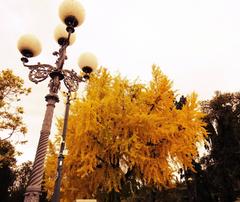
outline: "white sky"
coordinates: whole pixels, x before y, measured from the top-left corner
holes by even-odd
[[[68,60],[65,67],[78,71],[77,60],[82,51],[90,51],[95,53],[101,66],[105,66],[113,73],[118,72],[130,79],[138,78],[145,82],[151,78],[151,65],[154,63],[160,66],[163,71],[174,83],[174,89],[178,89],[180,94],[187,94],[193,91],[198,93],[200,99],[210,99],[216,90],[227,91],[238,91],[240,84],[238,78],[240,74],[240,0],[234,0],[118,0],[81,0],[86,10],[86,18],[84,24],[77,29],[77,40],[68,51]],[[34,159],[45,108],[44,96],[48,93],[47,81],[36,85],[28,81],[28,69],[21,64],[20,57],[16,45],[19,36],[26,33],[32,33],[38,36],[42,43],[43,50],[41,55],[37,58],[32,60],[32,63],[40,62],[54,64],[55,60],[51,53],[59,48],[53,38],[53,31],[60,22],[58,15],[58,7],[61,2],[60,0],[10,0],[6,1],[0,0],[0,18],[2,22],[0,29],[0,42],[1,46],[0,69],[11,68],[26,81],[26,85],[32,87],[32,93],[22,101],[25,108],[25,118],[29,131],[26,138],[30,141],[20,149],[25,153],[19,158],[20,162]],[[61,101],[56,107],[54,118],[64,113],[64,106]],[[52,134],[55,130],[54,121]]]

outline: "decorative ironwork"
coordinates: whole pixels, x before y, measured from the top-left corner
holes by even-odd
[[[44,80],[48,77],[50,73],[56,69],[57,68],[47,64],[42,64],[38,63],[37,65],[30,65],[24,64],[24,66],[28,67],[30,69],[29,76],[29,80],[37,84],[38,83]]]
[[[69,71],[71,70],[63,70],[62,73],[63,71],[64,79],[64,83],[67,88],[69,91],[70,92],[76,92],[78,89],[79,83],[85,81],[81,78],[83,77],[78,76],[76,72],[73,70]]]
[[[30,69],[29,76],[29,80],[37,84],[40,82],[45,80],[50,75],[51,77],[51,73],[58,72],[61,74],[64,79],[64,83],[67,89],[71,92],[75,92],[78,90],[79,84],[80,82],[84,82],[89,78],[82,77],[77,75],[77,73],[73,70],[65,70],[67,69],[61,70],[62,69],[46,64],[42,64],[38,63],[37,65],[28,65],[24,63],[24,66],[28,67]],[[52,86],[53,80],[52,78],[49,84],[49,87],[54,86],[53,84]],[[59,88],[58,89],[61,87],[55,85],[54,89],[55,88]],[[58,55],[58,52],[55,52],[54,55]],[[52,91],[56,92],[58,91],[54,90]],[[59,62],[59,59],[56,61]],[[61,77],[60,80],[62,79]]]

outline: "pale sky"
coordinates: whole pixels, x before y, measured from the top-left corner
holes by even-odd
[[[151,65],[156,63],[174,84],[173,88],[178,90],[179,94],[188,94],[194,91],[198,93],[200,99],[210,99],[218,89],[224,92],[239,91],[240,82],[238,78],[240,74],[240,0],[234,0],[117,0],[81,0],[86,12],[86,18],[84,24],[77,28],[77,40],[68,50],[68,60],[64,67],[78,71],[77,60],[80,54],[85,51],[91,51],[98,57],[99,65],[108,68],[111,73],[118,73],[132,80],[138,78],[144,82],[149,81],[151,77]],[[0,11],[1,26],[0,31],[1,36],[0,41],[1,46],[0,69],[11,68],[26,81],[26,85],[32,88],[32,93],[21,101],[25,108],[24,118],[29,130],[26,138],[29,142],[19,149],[25,153],[19,158],[19,162],[34,159],[45,109],[44,96],[48,93],[47,80],[37,85],[28,81],[28,69],[23,66],[20,61],[21,56],[18,51],[16,45],[18,39],[22,34],[31,33],[37,35],[42,44],[43,51],[39,57],[32,59],[30,63],[40,62],[54,64],[56,58],[50,54],[59,48],[53,37],[53,31],[60,22],[58,15],[58,7],[62,0],[11,0],[5,1],[1,0]],[[54,119],[64,113],[64,106],[62,100],[56,107]],[[55,119],[53,122],[52,135],[55,130]]]

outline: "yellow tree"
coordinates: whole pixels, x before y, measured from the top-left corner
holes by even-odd
[[[27,95],[32,90],[29,88],[25,88],[24,85],[24,81],[20,77],[15,75],[12,70],[8,69],[7,69],[0,71],[0,140],[7,139],[11,137],[14,133],[19,133],[24,134],[28,131],[22,119],[23,109],[21,106],[19,106],[17,102],[20,101],[21,96],[23,95]]]
[[[131,82],[118,76],[112,76],[104,69],[99,70],[90,80],[86,90],[86,95],[82,98],[77,99],[75,103],[71,106],[67,136],[67,142],[68,154],[64,162],[64,177],[62,185],[62,198],[66,201],[72,201],[76,198],[87,198],[96,197],[97,192],[108,192],[113,193],[120,192],[128,174],[133,174],[138,182],[143,185],[153,185],[159,188],[164,187],[170,187],[174,185],[174,174],[179,166],[192,169],[192,160],[197,158],[198,152],[197,143],[203,141],[206,134],[202,120],[203,114],[199,111],[196,94],[189,95],[186,102],[181,109],[175,106],[176,95],[172,88],[172,84],[157,66],[153,66],[152,71],[152,79],[149,85],[144,85],[138,82]],[[52,171],[55,164],[52,163],[54,155],[49,155],[46,167],[46,183],[48,190],[52,190],[52,182],[55,176]],[[59,120],[59,128],[61,128],[62,120]],[[109,201],[115,201],[112,197]]]

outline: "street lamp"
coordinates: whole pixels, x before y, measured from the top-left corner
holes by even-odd
[[[47,105],[41,131],[32,171],[25,194],[24,202],[38,202],[41,191],[41,186],[44,169],[44,162],[46,155],[48,143],[54,110],[56,102],[59,102],[58,92],[60,88],[61,81],[63,81],[69,93],[77,91],[80,82],[88,81],[90,73],[97,67],[96,57],[90,53],[86,53],[80,56],[78,63],[83,72],[83,76],[79,76],[74,70],[63,69],[64,62],[67,58],[66,51],[67,47],[74,42],[75,28],[83,23],[84,19],[84,10],[81,4],[76,0],[64,0],[59,8],[59,15],[65,26],[62,25],[57,27],[55,31],[55,38],[60,46],[59,51],[56,51],[52,54],[57,57],[55,65],[44,64],[38,63],[34,65],[29,65],[28,62],[29,58],[39,55],[41,51],[41,44],[35,36],[31,35],[25,35],[20,38],[18,42],[18,48],[23,57],[21,59],[24,66],[29,68],[29,79],[36,84],[50,77],[49,88],[49,94],[47,94],[45,98]],[[69,102],[67,102],[65,114],[65,118],[68,116]],[[62,135],[66,135],[66,125]],[[67,124],[66,119],[64,124]],[[61,166],[62,162],[60,162]]]

